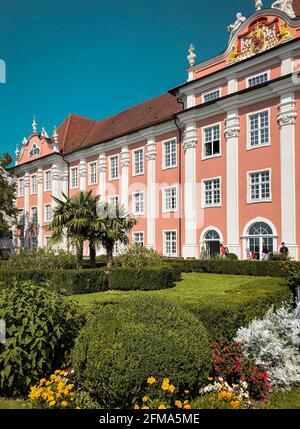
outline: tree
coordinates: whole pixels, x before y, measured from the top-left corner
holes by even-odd
[[[97,215],[97,204],[100,196],[92,196],[92,191],[88,192],[81,192],[75,196],[71,197],[67,197],[63,192],[64,201],[54,197],[53,198],[56,203],[54,210],[52,222],[45,228],[52,232],[52,242],[61,242],[64,236],[66,236],[70,242],[76,249],[76,263],[78,268],[82,268],[83,256],[83,248],[85,240],[89,240],[90,250],[90,254],[93,266],[95,266],[96,260],[96,249],[95,225],[99,225],[96,221]]]
[[[107,266],[110,267],[113,265],[113,249],[116,243],[120,242],[126,245],[129,243],[128,234],[129,232],[137,222],[136,220],[128,215],[124,207],[117,204],[115,205],[110,205],[106,203],[101,206],[101,213],[96,222],[98,224],[94,229],[98,231],[98,236],[103,246],[106,250],[107,256]]]
[[[16,193],[16,187],[15,182],[11,179],[9,174],[7,170],[8,165],[12,162],[12,159],[8,153],[5,153],[0,159],[0,235],[7,235],[10,231],[12,226],[16,219],[17,210],[15,205]]]

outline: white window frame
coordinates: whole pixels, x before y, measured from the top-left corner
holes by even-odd
[[[37,250],[39,246],[38,245],[38,237],[34,236],[36,237],[30,237],[30,248],[33,250]],[[33,247],[32,243],[34,239],[35,243],[36,241],[36,246]]]
[[[178,235],[177,230],[163,230],[163,256],[170,257],[177,257],[178,253]],[[172,253],[172,254],[166,252],[166,233],[175,233],[176,235],[176,253]]]
[[[145,236],[144,231],[134,231],[132,234],[132,242],[135,244],[141,244],[141,242],[140,241],[136,241],[135,239],[135,235],[142,234],[143,236],[143,240],[142,242],[144,247],[145,245]]]
[[[79,166],[74,166],[70,167],[70,189],[78,189],[79,187]],[[73,179],[72,175],[74,170],[77,170],[77,177],[76,182],[77,180],[76,186],[73,186]]]
[[[202,195],[202,208],[208,208],[221,207],[222,205],[222,177],[220,176],[216,176],[218,177],[208,178],[202,179],[201,183]],[[215,203],[210,205],[206,204],[205,191],[205,182],[213,181],[214,180],[219,180],[220,184],[220,201],[219,203]]]
[[[177,168],[178,158],[178,152],[177,148],[178,146],[177,137],[173,137],[175,138],[172,138],[165,140],[162,141],[162,170],[166,170],[170,169]],[[175,151],[176,161],[174,165],[173,164],[169,166],[166,165],[166,144],[173,142],[174,140],[175,142]],[[172,157],[171,158],[172,160]]]
[[[256,111],[247,113],[246,117],[247,123],[247,150],[252,150],[259,149],[259,148],[271,146],[271,128],[270,130],[271,122],[271,111],[270,107],[268,108],[263,109]],[[250,116],[257,115],[255,114],[265,113],[263,112],[268,112],[269,121],[268,130],[269,138],[269,142],[267,143],[257,145],[253,146],[252,147],[251,142],[250,131],[251,133],[250,124]]]
[[[144,175],[145,167],[145,161],[144,157],[145,157],[144,151],[144,147],[139,147],[141,148],[137,148],[133,150],[132,151],[132,176],[137,176]],[[140,151],[142,151],[143,155],[142,162],[143,169],[142,167],[142,172],[138,172],[138,174],[135,169],[136,165],[135,156],[135,154]]]
[[[49,170],[45,170],[44,173],[44,192],[51,192],[52,190],[52,174],[50,168]],[[47,185],[47,183],[48,185],[47,176],[48,174],[50,178],[49,182],[50,184],[49,188]]]
[[[37,174],[32,174],[30,177],[30,194],[32,195],[36,195],[37,193]],[[33,178],[35,178],[35,189],[32,188],[34,188],[33,185]]]
[[[119,160],[119,154],[117,154],[109,156],[109,181],[118,180],[119,178],[120,173],[119,169],[120,171]],[[111,159],[113,158],[117,158],[117,171],[118,173],[117,177],[112,177],[111,172],[112,174],[111,163]]]
[[[140,216],[145,214],[145,192],[143,191],[136,192],[132,193],[132,213],[135,215]],[[141,211],[136,211],[135,203],[135,199],[136,195],[143,195],[143,210]]]
[[[112,205],[110,206],[114,205],[119,204],[120,199],[119,196],[120,195],[110,195],[112,196],[108,196],[108,201],[109,205]],[[111,201],[112,199],[116,199],[118,200],[116,204],[116,202],[112,203]]]
[[[52,220],[53,216],[52,205],[48,203],[49,204],[44,204],[44,223],[50,223]],[[47,216],[47,207],[50,207],[51,211],[51,217],[50,220]]]
[[[24,197],[25,193],[25,182],[24,178],[19,178],[18,181],[18,197]],[[20,182],[22,182],[22,187],[20,186]]]
[[[261,82],[263,83],[268,82],[270,79],[270,70],[265,70],[267,71],[263,71],[250,76],[248,76],[245,78],[246,88],[255,88],[255,87],[260,84],[250,86],[249,80],[250,81],[252,79],[259,78],[259,77],[264,75],[267,74],[267,80],[265,82]]]
[[[18,225],[20,226],[24,226],[25,224],[25,211],[22,207],[22,209],[18,209],[17,220]],[[20,218],[22,218],[22,222],[20,222]]]
[[[247,202],[248,204],[265,203],[272,202],[272,168],[265,168],[259,170],[247,171],[246,175],[247,181]],[[261,199],[263,198],[252,200],[251,197],[251,192],[250,188],[251,184],[250,178],[251,174],[262,173],[264,172],[269,172],[270,192],[270,197]]]
[[[171,185],[162,188],[162,213],[174,213],[178,211],[178,203],[179,199],[178,190],[178,186],[176,185]],[[166,204],[166,191],[173,188],[176,189],[176,208],[174,209],[167,209]]]
[[[34,224],[37,224],[38,222],[38,211],[36,206],[31,206],[30,209],[30,223],[33,224],[32,220],[32,212],[34,208],[36,211],[36,222]]]
[[[222,123],[220,122],[212,124],[202,127],[202,160],[204,160],[221,157],[222,155]],[[219,148],[220,149],[219,154],[215,154],[207,156],[206,157],[205,146],[205,130],[216,127],[217,126],[219,126],[220,135],[220,139]]]
[[[92,161],[88,163],[88,182],[89,186],[97,185],[98,183],[98,165],[97,161]],[[95,165],[95,170],[96,168],[95,175],[95,181],[92,181],[92,166]]]
[[[220,99],[222,96],[222,87],[218,87],[206,91],[201,94],[201,99],[203,104],[204,103],[211,102]],[[219,91],[219,97],[208,101],[205,101],[205,96],[216,92]]]

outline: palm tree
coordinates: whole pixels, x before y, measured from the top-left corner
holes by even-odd
[[[64,236],[66,236],[71,244],[76,248],[76,261],[78,269],[82,267],[84,241],[89,239],[91,261],[92,265],[96,266],[96,242],[94,226],[95,224],[99,226],[95,221],[97,218],[97,204],[100,196],[92,196],[92,191],[88,192],[81,192],[75,196],[71,197],[67,197],[63,192],[64,201],[54,197],[53,198],[56,203],[56,206],[54,210],[52,222],[46,227],[47,230],[52,232],[52,242],[61,242]]]
[[[129,243],[128,234],[129,232],[137,222],[136,220],[128,215],[124,207],[117,204],[115,205],[110,205],[106,203],[101,206],[101,213],[98,218],[96,222],[95,228],[98,232],[98,236],[103,246],[106,250],[107,256],[107,267],[111,267],[113,264],[113,250],[114,246],[118,241],[126,245]]]

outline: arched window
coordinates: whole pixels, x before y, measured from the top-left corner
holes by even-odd
[[[210,229],[212,230],[209,230],[205,233],[203,238],[204,242],[204,246],[201,250],[201,258],[211,258],[219,254],[220,252],[220,248],[221,240],[220,235],[216,230]]]
[[[215,240],[219,241],[220,239],[220,237],[217,231],[214,230],[210,230],[206,232],[205,237],[205,241],[212,241],[210,240],[217,241]]]
[[[248,229],[247,238],[246,236],[247,242],[247,247],[252,254],[255,253],[255,258],[259,260],[262,258],[263,250],[267,249],[269,253],[274,251],[274,240],[275,236],[271,226],[266,223],[261,221],[262,222],[257,222],[252,224]]]
[[[36,146],[38,145],[34,144],[33,145],[30,151],[29,152],[29,157],[38,156],[40,153],[40,149]]]

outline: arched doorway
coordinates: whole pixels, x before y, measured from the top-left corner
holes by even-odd
[[[276,236],[271,226],[264,221],[260,221],[254,223],[249,226],[246,237],[247,242],[246,247],[252,252],[254,252],[257,260],[260,260],[261,258],[263,247],[267,248],[269,252],[273,252],[275,247],[274,242]]]
[[[205,233],[204,238],[204,243],[206,250],[206,257],[208,258],[212,258],[219,254],[220,253],[220,249],[221,239],[219,234],[216,230],[212,229],[210,229]]]

